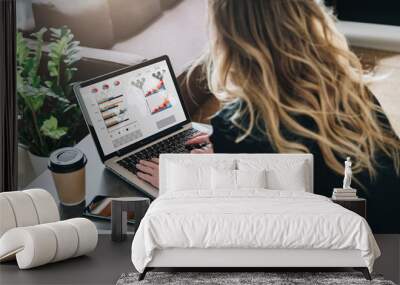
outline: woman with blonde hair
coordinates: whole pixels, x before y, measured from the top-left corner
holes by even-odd
[[[400,203],[400,144],[378,102],[366,88],[360,63],[356,56],[351,52],[342,34],[337,31],[332,18],[323,5],[314,0],[208,0],[210,39],[210,49],[192,69],[202,65],[210,90],[222,104],[222,108],[211,120],[214,130],[211,136],[201,134],[187,143],[209,142],[209,146],[195,152],[257,153],[314,153],[315,177],[315,193],[331,196],[333,187],[340,186],[343,175],[343,162],[348,155],[352,157],[355,187],[364,190],[358,193],[369,198],[368,209],[371,214],[369,221],[376,233],[394,229],[400,233],[400,226],[390,224],[390,216],[399,213]],[[138,166],[140,177],[158,187],[158,168],[157,163],[142,161]],[[398,198],[384,201],[385,195]]]

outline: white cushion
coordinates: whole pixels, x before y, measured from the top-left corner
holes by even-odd
[[[169,167],[169,173],[167,189],[169,189],[172,191],[183,191],[193,189],[205,189],[210,188],[210,167],[205,166],[203,167],[195,165],[180,165],[175,163],[171,163]]]
[[[41,189],[29,189],[22,192],[29,195],[33,202],[36,211],[38,215],[39,224],[48,223],[58,221],[60,220],[59,213],[58,209],[53,197],[48,191]]]
[[[160,164],[162,163],[166,164],[167,173],[165,181],[165,187],[166,191],[181,191],[197,189],[198,190],[211,190],[211,168],[222,169],[235,169],[235,160],[217,160],[213,159],[198,161],[193,161],[185,159],[169,161],[161,159]],[[160,188],[160,196],[162,192]]]
[[[238,169],[240,170],[236,170],[236,174],[237,186],[239,189],[242,188],[267,188],[267,172],[265,169],[259,170],[242,170]]]
[[[32,200],[29,195],[21,191],[15,191],[11,192],[4,192],[0,194],[8,200],[12,208],[16,223],[16,226],[19,227],[29,226],[38,224],[39,222],[38,216],[34,205]]]
[[[9,201],[3,196],[2,196],[0,192],[0,237],[7,231],[13,228],[17,227],[16,222],[12,208]]]
[[[304,160],[288,159],[272,159],[268,160],[258,159],[238,159],[237,164],[239,170],[256,170],[265,169],[267,172],[267,188],[277,190],[300,191],[305,191],[310,188],[310,182],[307,178],[311,175],[307,174],[309,170],[305,161]]]
[[[305,179],[304,170],[304,165],[298,165],[287,171],[278,170],[276,169],[267,171],[268,188],[274,190],[302,191],[306,191],[307,187],[307,183]]]
[[[236,170],[212,168],[211,173],[211,189],[216,190],[236,190],[237,188],[236,174]]]
[[[62,246],[57,247],[56,254],[53,258],[51,262],[55,262],[66,259],[70,257],[74,256],[77,251],[78,247],[79,239],[78,234],[76,230],[71,228],[71,224],[66,222],[57,222],[53,223],[44,224],[43,226],[49,228],[54,235],[56,236],[57,244],[59,244]]]
[[[20,269],[27,269],[49,263],[54,257],[57,251],[57,241],[52,230],[42,225],[35,225],[37,226],[20,227],[12,229],[5,233],[0,240],[0,261],[4,255],[8,256],[8,261],[12,258],[17,260],[18,265]]]
[[[82,218],[75,218],[64,221],[67,223],[71,224],[75,229],[78,235],[78,246],[75,253],[73,257],[79,256],[87,253],[95,249],[97,243],[97,239],[98,239],[96,226],[90,220]]]
[[[30,190],[6,192],[0,193],[0,211],[1,215],[0,224],[0,237],[8,230],[15,227],[31,226],[33,225],[59,221],[60,218],[57,205],[50,193],[42,189],[30,189]]]
[[[24,227],[17,227],[6,232],[0,239],[0,261],[10,260],[16,258],[18,265],[20,269],[27,269],[85,254],[91,251],[96,247],[98,239],[96,226],[90,220],[82,218],[76,218],[69,220],[46,224]]]
[[[237,190],[245,188],[267,188],[266,174],[266,170],[237,170],[217,169],[213,168],[211,172],[212,182],[211,188],[214,190]]]

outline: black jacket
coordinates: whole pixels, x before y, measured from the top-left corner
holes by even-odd
[[[367,219],[374,233],[400,233],[400,177],[396,175],[393,164],[392,158],[378,153],[380,165],[378,169],[378,174],[375,180],[372,180],[366,172],[355,175],[365,187],[366,192],[353,184],[353,188],[358,188],[358,196],[363,197],[367,199]],[[242,105],[239,101],[221,110],[211,121],[214,131],[210,138],[216,153],[276,153],[274,147],[266,136],[255,128],[250,135],[238,143],[235,142],[236,138],[244,132],[234,125],[229,119],[233,113]],[[291,141],[300,141],[309,148],[314,157],[314,193],[330,197],[334,187],[342,187],[343,176],[337,174],[326,165],[318,145],[314,142],[295,135],[283,129],[282,134]],[[298,117],[297,120],[304,126],[311,129],[315,128],[311,120],[306,117]],[[241,119],[240,124],[246,126],[249,119],[245,117]],[[384,123],[390,125],[386,116],[380,118]]]

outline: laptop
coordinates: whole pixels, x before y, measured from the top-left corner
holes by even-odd
[[[186,141],[200,130],[193,127],[193,126],[181,97],[179,87],[168,57],[163,56],[98,77],[83,82],[75,83],[73,88],[84,117],[95,144],[100,157],[106,168],[148,195],[153,198],[158,197],[158,189],[138,178],[136,164],[142,159],[147,160],[158,156],[162,153],[188,153],[194,148],[202,146],[191,146],[185,145]]]

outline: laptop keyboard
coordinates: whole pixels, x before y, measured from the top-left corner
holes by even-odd
[[[116,162],[120,165],[136,175],[137,171],[136,164],[138,164],[140,160],[149,160],[152,158],[158,158],[161,153],[189,153],[193,149],[200,147],[200,145],[185,145],[185,142],[189,139],[195,134],[199,132],[198,130],[192,128],[187,130],[183,131],[160,142],[152,145],[138,152],[124,158]]]

